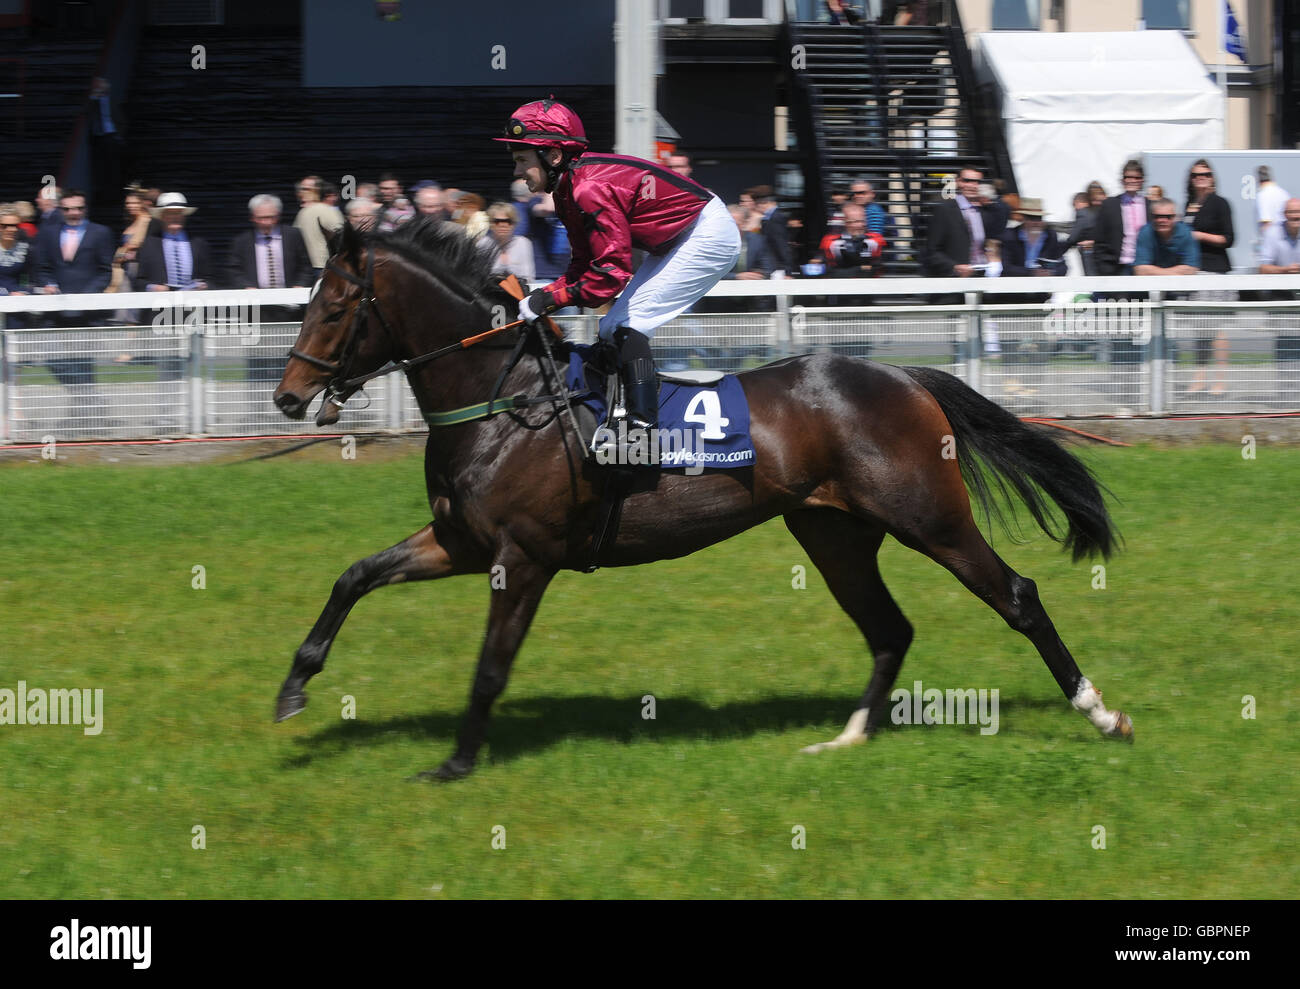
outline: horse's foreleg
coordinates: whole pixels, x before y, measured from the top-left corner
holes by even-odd
[[[554,574],[512,553],[509,558],[497,559],[501,566],[499,587],[494,581],[487,631],[472,687],[469,709],[458,736],[456,752],[437,769],[420,773],[419,778],[438,781],[459,779],[471,772],[485,738],[491,707],[505,688],[513,661],[530,625],[542,597]]]
[[[351,609],[360,598],[379,587],[406,581],[428,580],[473,571],[457,561],[448,547],[446,533],[440,541],[437,523],[432,523],[400,543],[355,563],[336,580],[329,600],[310,633],[295,655],[291,670],[279,693],[276,706],[276,720],[281,721],[304,710],[307,700],[304,690],[305,683],[323,668],[328,651]]]
[[[862,742],[877,730],[887,709],[887,696],[897,677],[913,634],[912,627],[896,604],[881,578],[876,557],[885,533],[883,525],[831,509],[814,509],[787,514],[784,520],[825,579],[835,599],[857,625],[867,641],[875,660],[872,676],[844,731],[833,740],[806,747],[804,752],[815,752]]]

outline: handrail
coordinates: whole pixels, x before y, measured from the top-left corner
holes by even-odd
[[[997,122],[989,120],[978,105],[979,91],[974,75],[972,54],[967,43],[959,12],[954,5],[947,30],[950,47],[950,60],[957,75],[963,96],[961,104],[981,149],[993,159],[998,176],[1006,182],[1006,193],[1018,193],[1009,149],[1002,128]]]
[[[1237,290],[1242,291],[1300,291],[1300,275],[1204,275],[1182,276],[1055,276],[1008,278],[963,278],[785,279],[722,281],[706,297],[723,298],[830,296],[869,296],[880,297],[967,294],[984,296],[1115,293],[1120,294]],[[0,313],[138,309],[152,312],[197,306],[212,309],[257,305],[303,305],[309,300],[310,288],[285,288],[281,289],[214,290],[161,293],[145,292],[110,294],[0,296]]]

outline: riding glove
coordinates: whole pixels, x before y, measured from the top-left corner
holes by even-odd
[[[543,287],[535,290],[519,303],[519,317],[531,324],[555,311],[559,308],[550,292]]]

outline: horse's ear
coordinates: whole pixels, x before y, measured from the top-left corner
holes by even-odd
[[[327,234],[326,240],[328,253],[330,257],[336,256],[342,252],[343,248],[344,232],[348,225],[345,219],[344,224],[337,229]]]
[[[346,218],[343,225],[331,235],[329,242],[329,250],[332,255],[338,255],[351,262],[355,263],[359,257],[361,238],[351,223]]]

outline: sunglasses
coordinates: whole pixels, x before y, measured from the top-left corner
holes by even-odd
[[[17,229],[19,226],[19,224],[13,223],[0,223],[0,229]]]
[[[1156,214],[1152,214],[1153,219],[1172,220],[1176,218],[1176,215],[1171,213],[1162,213]]]
[[[1123,180],[1126,182],[1133,181],[1140,182],[1144,180],[1144,176],[1140,175],[1125,175]]]
[[[509,219],[503,218],[497,218],[490,221],[495,225],[513,225],[514,221]]]
[[[1192,172],[1191,174],[1193,178],[1198,178],[1203,177],[1210,178],[1214,177],[1212,172]]]

